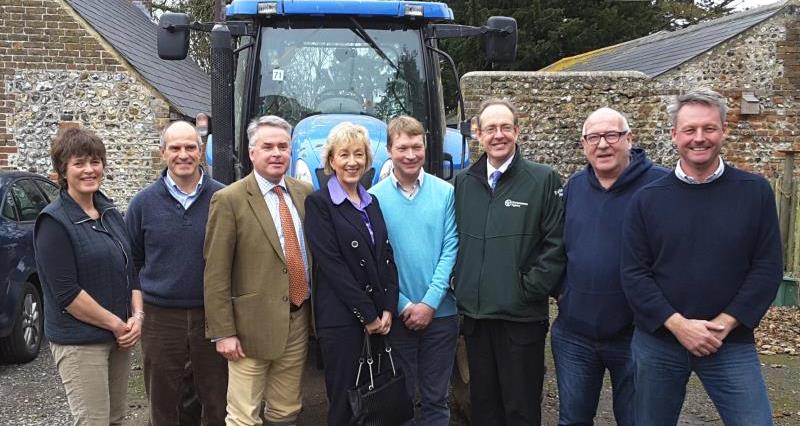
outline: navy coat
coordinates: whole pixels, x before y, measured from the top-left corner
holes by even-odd
[[[359,211],[348,201],[335,205],[326,186],[308,196],[305,202],[306,212],[304,228],[314,260],[314,272],[315,282],[314,305],[317,328],[348,326],[363,326],[372,322],[386,309],[396,318],[399,291],[397,273],[385,223],[376,197],[366,209],[374,235],[374,243]]]

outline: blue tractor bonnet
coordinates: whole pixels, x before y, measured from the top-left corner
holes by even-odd
[[[454,17],[453,11],[446,4],[437,2],[382,0],[316,0],[312,1],[304,0],[235,0],[225,8],[227,18],[258,15],[267,16],[285,16],[298,15],[307,16],[311,15],[322,16],[340,15],[401,18],[420,18],[430,20],[441,20],[452,21]]]
[[[324,173],[323,150],[330,130],[339,123],[346,122],[364,126],[368,132],[373,159],[372,167],[365,172],[362,184],[368,188],[380,180],[379,172],[388,159],[388,154],[386,149],[387,131],[386,123],[376,118],[365,115],[337,114],[320,114],[310,116],[302,120],[295,126],[292,136],[292,162],[290,173],[294,178],[298,176],[298,168],[302,162],[307,168],[310,173],[313,187],[317,189],[328,180]]]

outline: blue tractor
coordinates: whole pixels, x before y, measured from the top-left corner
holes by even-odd
[[[403,114],[417,118],[425,126],[427,147],[425,170],[447,179],[469,163],[466,140],[470,130],[459,88],[455,94],[461,120],[451,129],[446,124],[442,78],[443,69],[459,78],[452,59],[438,47],[439,39],[480,36],[485,39],[485,56],[490,62],[511,62],[516,56],[517,26],[513,18],[492,16],[484,27],[456,25],[451,9],[444,3],[383,0],[233,0],[226,8],[225,23],[209,24],[194,22],[185,14],[165,13],[159,21],[159,55],[164,59],[182,59],[187,55],[190,30],[211,31],[211,56],[213,157],[213,175],[227,184],[247,174],[251,168],[247,151],[246,126],[253,117],[269,114],[281,116],[294,125],[291,175],[318,187],[326,182],[321,161],[321,150],[331,128],[339,122],[348,121],[365,126],[369,131],[375,163],[365,175],[363,183],[367,188],[388,174],[391,167],[386,150],[386,124],[392,117]]]

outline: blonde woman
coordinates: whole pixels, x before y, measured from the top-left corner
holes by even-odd
[[[359,181],[371,165],[372,158],[367,130],[361,126],[346,122],[338,125],[331,130],[324,151],[325,174],[332,175],[326,185],[306,198],[305,228],[314,260],[316,280],[314,305],[317,335],[322,349],[329,406],[328,426],[344,426],[349,425],[353,417],[347,400],[347,390],[354,385],[365,329],[372,335],[388,335],[397,309],[398,291],[397,274],[384,220],[376,198],[371,197]]]

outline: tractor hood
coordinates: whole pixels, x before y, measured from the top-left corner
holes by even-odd
[[[367,115],[345,114],[318,114],[303,119],[295,126],[292,136],[292,156],[293,162],[289,173],[294,177],[312,184],[315,190],[327,183],[328,176],[324,175],[323,151],[328,135],[332,128],[341,122],[348,122],[365,127],[368,132],[373,159],[373,164],[366,172],[361,182],[367,189],[380,180],[381,170],[388,166],[388,154],[386,149],[387,127],[383,121]]]

